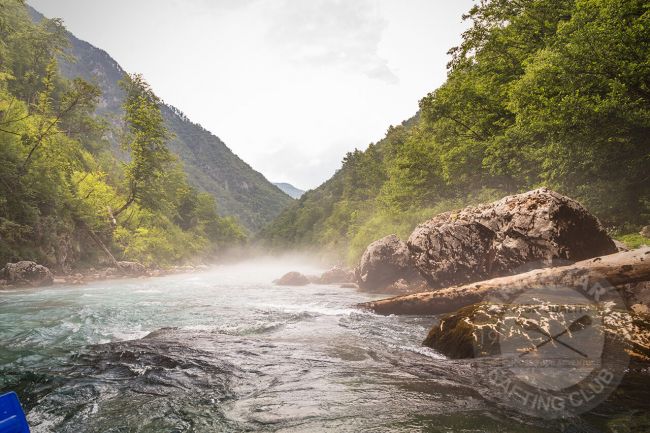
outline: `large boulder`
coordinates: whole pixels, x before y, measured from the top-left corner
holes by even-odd
[[[0,273],[8,284],[16,285],[39,286],[43,286],[52,285],[54,281],[54,277],[51,271],[46,267],[31,261],[21,261],[16,263],[7,263]]]
[[[310,279],[306,276],[298,272],[290,272],[273,282],[277,285],[290,286],[304,286],[310,284]]]
[[[541,188],[526,193],[509,196],[493,203],[466,208],[460,211],[443,213],[418,226],[408,239],[408,246],[414,264],[430,285],[435,288],[468,283],[511,274],[563,261],[578,261],[597,256],[615,253],[618,249],[595,217],[576,201],[545,188]]]
[[[404,280],[408,285],[408,282],[420,282],[421,278],[414,266],[406,243],[399,239],[396,235],[392,234],[370,244],[362,255],[359,265],[355,271],[357,283],[361,289],[373,291],[378,291],[383,290],[400,280]]]
[[[355,276],[354,271],[339,266],[335,266],[322,274],[317,278],[313,281],[317,284],[342,284],[351,283],[355,282]]]
[[[453,359],[474,358],[486,356],[521,356],[527,348],[541,347],[548,338],[542,331],[548,328],[554,336],[560,330],[567,329],[571,332],[562,332],[561,344],[565,343],[586,353],[600,353],[603,344],[601,335],[615,343],[609,349],[619,348],[636,361],[650,362],[650,321],[645,317],[621,309],[602,310],[591,315],[565,314],[576,305],[568,306],[564,309],[551,305],[539,305],[533,311],[542,314],[538,317],[531,313],[531,305],[495,304],[484,303],[466,307],[443,317],[430,331],[423,344]],[[555,355],[553,345],[548,345],[543,348],[552,352],[546,356]],[[593,345],[601,345],[601,347],[589,347]]]
[[[423,292],[430,290],[430,288],[424,279],[418,276],[408,280],[402,278],[383,288],[382,292],[393,295],[406,295],[418,293]]]

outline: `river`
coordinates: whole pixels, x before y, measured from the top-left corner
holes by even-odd
[[[507,409],[490,398],[490,390],[481,383],[486,370],[477,361],[452,361],[420,345],[435,317],[384,317],[357,310],[355,304],[381,297],[335,286],[277,287],[270,282],[290,269],[317,274],[318,267],[285,261],[260,260],[241,264],[216,266],[204,272],[144,279],[102,281],[80,286],[58,286],[36,289],[16,289],[0,292],[0,392],[15,390],[20,394],[33,432],[178,432],[247,431],[315,432],[324,431],[377,432],[557,432],[569,425],[569,431],[635,431],[612,429],[611,425],[648,425],[647,380],[633,380],[629,390],[581,418],[567,422],[538,420]]]

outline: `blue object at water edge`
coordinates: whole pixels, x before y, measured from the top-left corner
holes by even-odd
[[[20,404],[18,397],[15,392],[10,392],[0,396],[0,433],[29,433],[30,431],[24,412]]]

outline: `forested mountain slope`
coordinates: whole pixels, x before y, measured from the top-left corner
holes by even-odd
[[[169,105],[162,105],[162,111],[166,126],[173,135],[168,147],[181,158],[191,183],[216,197],[219,214],[236,216],[243,225],[252,231],[256,231],[268,223],[284,209],[293,200],[238,157],[217,137],[199,125],[192,122],[179,110]],[[118,83],[124,76],[125,72],[117,62],[106,52],[68,33],[71,44],[68,51],[76,61],[61,61],[60,66],[64,76],[70,79],[80,77],[92,83],[96,83],[102,92],[98,110],[101,115],[118,122],[123,113],[122,106],[124,95]],[[30,11],[35,21],[39,21],[44,17],[39,13],[30,7]],[[118,155],[120,150],[116,144],[115,150]],[[115,137],[114,144],[118,143]]]
[[[121,75],[121,94],[109,86],[103,95],[100,88],[80,78],[68,79],[60,71],[59,65],[69,47],[69,35],[60,20],[42,20],[35,24],[23,0],[0,0],[0,263],[28,260],[43,264],[59,272],[107,265],[114,269],[123,268],[119,261],[137,261],[150,266],[165,266],[196,260],[211,259],[231,247],[240,245],[245,238],[243,230],[233,218],[218,216],[214,196],[197,190],[189,181],[181,163],[168,147],[170,132],[164,117],[164,105],[140,75]],[[123,71],[104,53],[97,50],[101,63],[111,68],[98,68],[102,82],[113,82]],[[105,116],[118,101],[121,105],[121,114],[107,120]],[[83,64],[87,69],[95,69],[95,63]],[[142,269],[139,264],[130,269]]]
[[[582,201],[610,230],[631,231],[649,222],[650,213],[650,17],[648,2],[640,0],[480,0],[465,17],[470,23],[460,46],[451,49],[446,83],[420,100],[419,117],[388,131],[385,139],[363,151],[351,152],[344,158],[342,168],[321,187],[308,192],[262,232],[263,241],[275,247],[328,247],[354,261],[369,242],[393,231],[405,236],[415,224],[437,212],[544,185]]]

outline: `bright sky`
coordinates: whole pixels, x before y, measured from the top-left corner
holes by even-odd
[[[61,17],[75,35],[107,51],[128,71],[142,73],[160,97],[218,136],[239,156],[273,182],[287,182],[304,189],[316,187],[334,173],[346,152],[382,139],[390,124],[398,124],[416,113],[419,99],[442,83],[446,75],[447,50],[460,42],[460,34],[466,26],[460,18],[472,5],[472,0],[74,0],[28,0],[31,5],[48,17]]]

